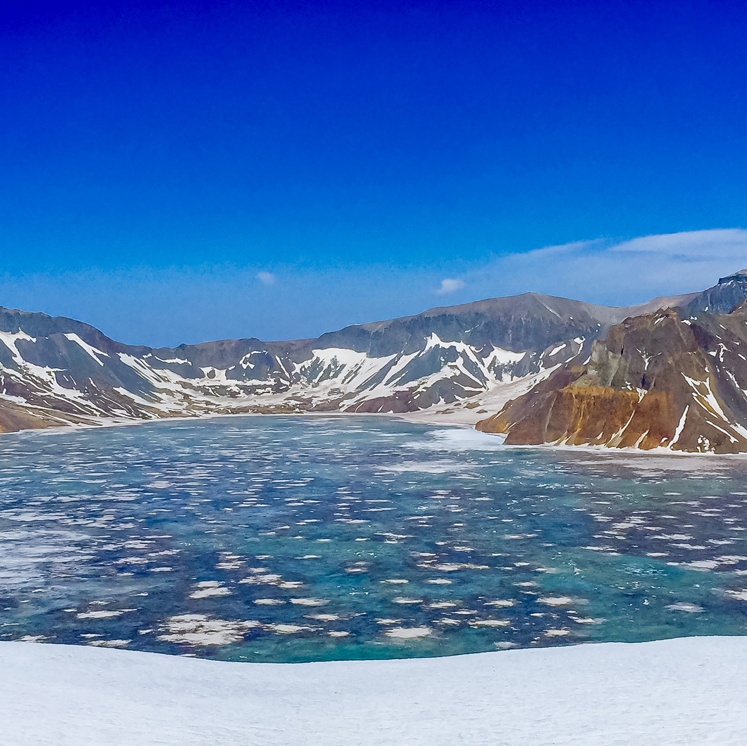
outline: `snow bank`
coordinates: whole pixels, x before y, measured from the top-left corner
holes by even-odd
[[[521,746],[617,746],[727,746],[744,744],[747,731],[747,687],[743,684],[747,662],[747,637],[702,637],[634,644],[611,643],[457,656],[450,658],[296,664],[259,664],[225,663],[99,648],[0,642],[0,742],[10,745],[129,746],[257,745],[354,746],[399,744]]]

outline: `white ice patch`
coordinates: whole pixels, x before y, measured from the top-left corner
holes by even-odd
[[[77,619],[109,619],[118,617],[125,613],[135,611],[135,609],[124,609],[120,610],[96,610],[84,612],[77,614]]]
[[[670,444],[670,448],[674,446],[677,442],[685,426],[686,421],[689,410],[689,403],[686,407],[676,428],[674,435]]]
[[[389,630],[385,633],[388,637],[398,639],[415,639],[429,636],[433,632],[429,627],[421,627],[411,628],[397,627]]]
[[[247,630],[263,626],[257,621],[229,621],[217,619],[211,619],[204,615],[198,614],[185,614],[168,617],[165,629],[158,637],[159,640],[170,642],[188,644],[194,646],[219,646],[228,645],[239,641]]]
[[[301,625],[285,624],[279,623],[281,624],[272,624],[266,626],[277,634],[296,634],[310,628]]]
[[[500,450],[505,439],[505,435],[498,435],[485,433],[472,429],[454,427],[446,429],[432,431],[426,434],[431,437],[432,441],[416,441],[407,447],[432,450],[477,451],[489,451]]]
[[[574,599],[567,597],[564,596],[560,597],[539,597],[536,602],[551,606],[565,606],[570,605],[574,603]]]
[[[204,581],[196,584],[196,590],[190,594],[190,598],[197,599],[230,595],[231,591],[219,582],[215,581]]]
[[[63,334],[68,340],[76,343],[91,357],[101,366],[104,367],[104,362],[100,359],[99,355],[106,357],[110,357],[107,354],[93,347],[82,340],[77,334],[71,333]]]
[[[396,473],[415,472],[435,474],[457,473],[473,466],[453,461],[439,460],[441,461],[426,461],[420,462],[412,461],[394,465],[378,467],[379,471]]]
[[[689,613],[701,613],[705,610],[703,607],[698,605],[686,602],[679,602],[668,605],[664,607],[669,610],[675,611],[679,611]]]
[[[480,570],[485,570],[489,569],[489,565],[479,565],[471,563],[442,563],[434,566],[432,569],[443,572],[453,572],[465,569]]]
[[[14,360],[17,364],[22,365],[25,361],[15,345],[18,340],[28,341],[35,343],[36,339],[21,331],[14,333],[4,332],[0,331],[0,341],[9,349]]]

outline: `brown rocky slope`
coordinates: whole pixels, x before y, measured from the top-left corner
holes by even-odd
[[[506,434],[506,444],[533,444],[594,445],[623,448],[632,447],[645,450],[664,448],[676,451],[730,453],[747,452],[747,301],[726,314],[705,314],[683,319],[673,308],[628,319],[610,328],[605,340],[594,342],[590,357],[583,362],[578,358],[561,366],[526,394],[506,404],[499,413],[477,424],[478,430]]]

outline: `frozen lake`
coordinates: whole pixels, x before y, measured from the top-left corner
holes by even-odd
[[[597,641],[643,641],[687,635],[744,635],[747,625],[747,460],[732,458],[608,453],[503,447],[494,437],[456,428],[443,429],[381,417],[234,417],[209,420],[165,422],[94,430],[20,433],[0,437],[0,639],[111,646],[239,661],[294,661],[428,656]]]

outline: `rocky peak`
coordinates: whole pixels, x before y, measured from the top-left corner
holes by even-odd
[[[747,268],[719,279],[718,284],[701,293],[685,306],[683,316],[694,318],[704,312],[714,314],[721,314],[728,313],[747,298]]]
[[[725,284],[731,281],[742,281],[747,280],[747,269],[742,269],[732,274],[722,278],[719,278],[718,285]]]

